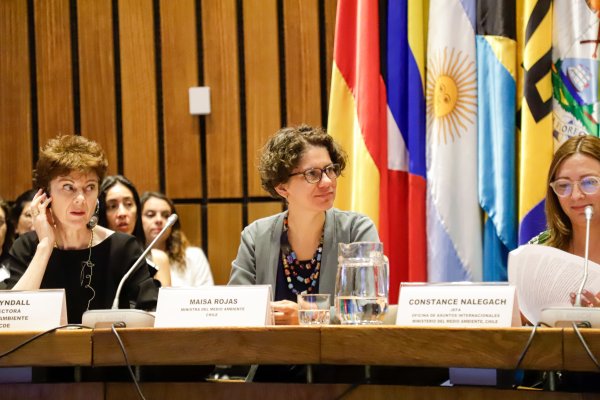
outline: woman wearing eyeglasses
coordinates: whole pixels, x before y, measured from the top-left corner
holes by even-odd
[[[600,237],[600,139],[590,135],[571,137],[556,151],[549,170],[548,179],[548,187],[545,204],[548,230],[534,238],[530,243],[548,245],[579,256],[584,257],[586,236],[586,220],[584,210],[586,206],[591,205],[595,211],[591,221],[590,232],[591,241],[595,243]],[[589,306],[600,306],[600,296],[584,290],[582,298],[583,304]],[[600,264],[600,246],[589,246],[589,260]],[[573,302],[576,294],[572,293],[571,298]]]
[[[282,129],[269,139],[262,151],[259,168],[262,186],[272,197],[285,200],[287,211],[255,221],[243,230],[237,256],[233,262],[229,284],[271,284],[275,300],[272,304],[276,324],[298,324],[296,299],[299,293],[334,293],[338,244],[362,241],[379,241],[378,233],[372,221],[364,215],[333,208],[338,178],[346,165],[346,153],[323,129],[303,126]]]

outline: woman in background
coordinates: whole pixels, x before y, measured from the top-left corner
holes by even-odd
[[[13,205],[10,218],[15,229],[15,237],[16,237],[32,230],[33,230],[33,220],[30,211],[30,204],[38,190],[33,189],[29,189],[18,196]]]
[[[5,259],[8,258],[9,250],[11,248],[13,241],[13,226],[9,217],[10,213],[10,208],[7,202],[0,198],[0,290],[9,288],[6,282],[10,276],[8,268],[3,265]]]
[[[106,156],[98,144],[82,136],[68,135],[51,139],[40,152],[34,175],[35,187],[39,187],[30,205],[30,211],[33,218],[34,231],[23,234],[14,242],[6,262],[11,274],[8,283],[15,282],[14,290],[36,290],[42,288],[65,288],[68,319],[69,323],[80,323],[83,313],[88,310],[111,308],[118,284],[141,254],[142,249],[134,237],[96,225],[99,187],[107,168]],[[141,265],[126,281],[119,299],[119,308],[155,309],[156,305],[159,283],[150,277],[147,266]]]
[[[333,208],[338,178],[346,166],[346,154],[336,142],[323,129],[304,126],[281,129],[269,139],[262,151],[259,168],[262,186],[272,197],[285,200],[288,211],[255,221],[243,230],[237,257],[233,262],[229,284],[253,285],[258,284],[269,284],[273,287],[275,300],[272,304],[276,324],[298,324],[298,307],[296,301],[298,293],[334,293],[337,264],[337,244],[364,241],[379,242],[378,233],[372,221],[366,216],[354,212],[344,211]]]
[[[206,285],[213,285],[213,279],[209,264],[203,251],[198,247],[191,246],[181,228],[179,219],[162,238],[156,243],[156,248],[165,251],[169,257],[172,286],[183,286],[194,287]],[[169,216],[176,212],[174,203],[164,194],[156,192],[145,192],[141,197],[142,223],[147,246],[164,227]]]
[[[108,176],[104,179],[100,188],[99,203],[99,225],[107,227],[115,231],[133,235],[138,241],[143,248],[146,244],[141,219],[141,207],[138,193],[133,183],[121,175]],[[160,281],[162,286],[171,286],[170,267],[168,257],[166,253],[157,249],[152,249],[147,261],[151,267],[150,271],[154,278]]]

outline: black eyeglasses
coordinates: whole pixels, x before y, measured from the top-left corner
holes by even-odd
[[[341,173],[341,169],[339,164],[331,164],[323,168],[311,168],[304,171],[291,174],[288,176],[303,175],[306,181],[311,184],[315,184],[321,181],[323,174],[326,174],[329,179],[332,180],[336,179]]]

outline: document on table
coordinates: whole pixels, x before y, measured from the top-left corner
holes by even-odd
[[[517,287],[517,299],[522,313],[530,322],[535,323],[539,322],[541,310],[548,307],[560,307],[571,306],[570,293],[577,292],[584,276],[584,258],[548,246],[538,245],[523,245],[509,254],[508,265],[508,277],[509,283]],[[600,265],[590,261],[588,265],[588,278],[584,288],[595,294],[600,292]]]

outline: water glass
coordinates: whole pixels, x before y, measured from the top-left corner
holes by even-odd
[[[299,294],[297,298],[298,308],[298,317],[300,325],[322,325],[330,323],[330,294]]]

